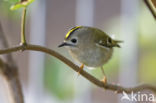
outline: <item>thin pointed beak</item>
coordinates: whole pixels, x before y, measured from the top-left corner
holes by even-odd
[[[58,47],[62,47],[68,45],[66,44],[68,43],[64,42],[59,45],[58,46]]]

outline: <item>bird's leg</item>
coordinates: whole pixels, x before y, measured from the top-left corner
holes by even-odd
[[[83,63],[80,67],[80,70],[78,71],[78,75],[80,75],[80,73],[83,69],[84,68],[84,64]]]
[[[104,79],[103,77],[102,81],[105,85],[107,82],[107,80],[103,67],[101,67],[101,70],[104,76]]]

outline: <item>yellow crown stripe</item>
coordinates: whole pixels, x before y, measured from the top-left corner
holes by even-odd
[[[69,31],[66,35],[65,38],[66,40],[70,35],[71,33],[77,29],[81,28],[83,26],[79,26],[75,27],[70,30]]]

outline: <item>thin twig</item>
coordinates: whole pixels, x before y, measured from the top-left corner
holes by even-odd
[[[153,0],[154,1],[148,0],[144,0],[144,1],[146,5],[149,9],[156,21],[156,11],[155,10],[150,3],[151,1],[153,4],[155,8],[155,6],[156,2]]]
[[[66,64],[70,67],[75,71],[78,72],[80,68],[71,61],[60,54],[51,49],[49,49],[45,47],[37,45],[34,45],[29,44],[25,45],[21,45],[10,48],[5,49],[1,50],[0,49],[0,54],[5,54],[14,52],[22,50],[27,50],[38,51],[43,52],[50,55],[55,57],[61,61]],[[156,87],[151,85],[147,85],[147,84],[142,85],[131,88],[124,88],[124,87],[113,84],[108,84],[110,83],[105,84],[99,80],[97,79],[93,76],[86,72],[87,71],[82,70],[80,73],[82,76],[91,82],[99,87],[109,90],[110,90],[114,91],[118,93],[122,93],[123,91],[127,93],[130,93],[131,91],[136,92],[144,90],[150,90],[156,93]]]
[[[26,18],[26,7],[24,7],[22,16],[21,25],[21,44],[26,44],[25,30]]]

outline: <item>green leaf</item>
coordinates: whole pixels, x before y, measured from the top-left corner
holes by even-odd
[[[26,7],[32,3],[33,2],[35,1],[33,0],[20,0],[22,1],[18,2],[14,5],[12,5],[10,9],[12,10],[16,10],[22,8],[22,7]]]

